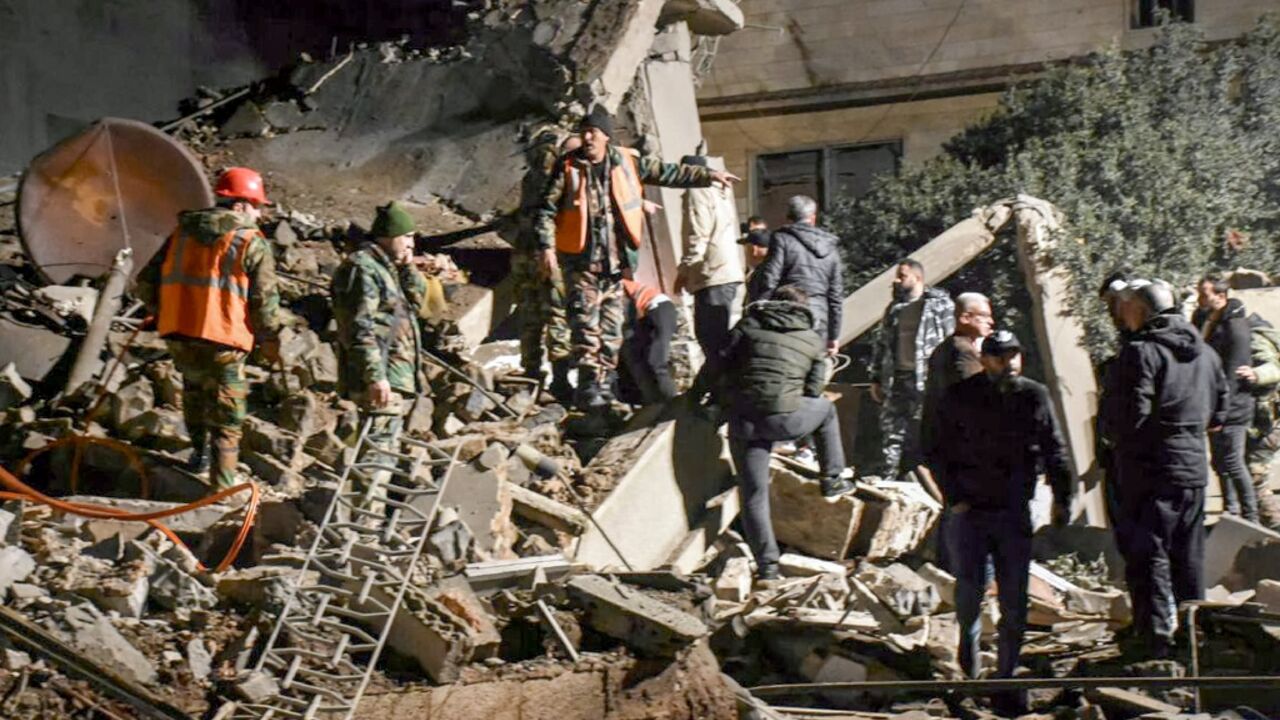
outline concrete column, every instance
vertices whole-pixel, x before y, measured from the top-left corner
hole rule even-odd
[[[1083,512],[1088,524],[1105,527],[1105,504],[1099,483],[1100,472],[1095,463],[1094,420],[1097,411],[1098,389],[1091,359],[1084,345],[1084,331],[1079,319],[1068,311],[1067,301],[1071,291],[1069,274],[1066,269],[1052,264],[1045,253],[1053,244],[1052,234],[1060,225],[1058,211],[1047,202],[1020,194],[1012,205],[1017,229],[1017,253],[1033,303],[1033,320],[1038,343],[1044,363],[1045,380],[1053,399],[1075,474],[1080,480],[1073,514]],[[1050,498],[1038,498],[1038,502],[1047,502]],[[1045,508],[1037,509],[1046,516]]]

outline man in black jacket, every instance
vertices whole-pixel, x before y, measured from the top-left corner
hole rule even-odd
[[[695,381],[691,395],[698,401],[718,382],[723,383],[722,394],[728,412],[730,445],[741,491],[743,525],[748,543],[757,561],[757,578],[767,581],[777,579],[779,551],[772,527],[769,503],[770,455],[775,442],[792,441],[814,433],[820,462],[823,496],[834,497],[854,489],[852,483],[844,478],[845,462],[835,407],[821,393],[826,381],[826,353],[822,338],[812,328],[813,320],[804,291],[792,286],[784,286],[773,292],[773,299],[749,304],[743,319],[733,329],[720,359],[721,374],[706,370],[712,363],[705,364]]]
[[[1032,520],[1029,506],[1042,465],[1046,472],[1054,494],[1053,524],[1065,524],[1074,480],[1046,386],[1021,376],[1021,347],[1015,335],[1001,330],[983,340],[980,358],[983,371],[948,388],[937,411],[937,433],[931,433],[927,454],[948,505],[947,525],[952,567],[956,577],[955,601],[960,629],[959,663],[968,677],[976,677],[979,665],[980,607],[986,586],[988,558],[993,559],[1000,605],[998,678],[1010,678],[1017,667],[1028,610],[1028,581],[1032,544]],[[999,698],[1021,704],[1019,693]]]
[[[1230,287],[1223,275],[1211,274],[1202,278],[1198,286],[1198,308],[1192,318],[1192,323],[1201,333],[1203,338],[1217,354],[1228,382],[1230,398],[1226,421],[1221,430],[1210,435],[1210,447],[1213,468],[1220,481],[1226,512],[1254,522],[1258,520],[1257,500],[1246,460],[1246,448],[1248,431],[1254,419],[1255,401],[1247,380],[1237,376],[1237,368],[1252,366],[1250,328],[1245,307],[1240,300],[1227,297]]]
[[[1205,344],[1193,326],[1177,313],[1172,291],[1167,284],[1134,280],[1122,292],[1118,309],[1124,327],[1132,334],[1116,361],[1116,386],[1115,459],[1118,475],[1118,506],[1129,524],[1128,539],[1120,549],[1125,553],[1126,578],[1132,600],[1134,637],[1142,657],[1166,658],[1177,626],[1176,603],[1203,598],[1204,503],[1208,469],[1205,453],[1205,431],[1220,428],[1227,418],[1228,390],[1219,359]]]
[[[778,288],[785,285],[794,285],[806,294],[817,332],[825,341],[828,354],[833,355],[837,352],[842,320],[843,294],[842,264],[838,250],[838,237],[816,226],[817,203],[807,196],[796,196],[789,200],[788,219],[792,222],[774,231],[766,259],[752,273],[748,289],[750,301],[769,299]]]

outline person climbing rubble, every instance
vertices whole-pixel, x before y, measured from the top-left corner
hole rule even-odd
[[[779,578],[779,548],[773,531],[769,504],[770,456],[775,442],[792,441],[814,434],[817,445],[823,495],[831,499],[855,489],[847,473],[837,414],[833,403],[821,395],[826,382],[826,341],[814,328],[813,314],[804,291],[792,285],[774,290],[770,299],[750,304],[743,319],[732,330],[718,364],[706,363],[696,378],[690,396],[697,402],[718,389],[717,399],[725,407],[729,421],[728,438],[742,496],[743,528],[757,564],[757,579],[767,584]],[[710,368],[723,367],[722,373]]]
[[[959,662],[967,677],[976,678],[980,670],[981,603],[987,586],[989,560],[993,561],[1000,608],[997,678],[1011,678],[1018,665],[1027,620],[1029,571],[1032,558],[1032,523],[1030,507],[1041,465],[1046,471],[1054,494],[1053,521],[1056,527],[1067,523],[1074,479],[1046,386],[1021,376],[1022,349],[1018,338],[1009,331],[999,331],[983,340],[980,355],[982,371],[946,389],[937,409],[936,432],[930,432],[926,453],[946,499],[951,569],[956,577],[955,602],[960,629]],[[996,699],[1009,710],[1021,709],[1026,700],[1012,692]]]
[[[521,186],[521,202],[512,257],[512,274],[515,283],[522,367],[526,376],[544,381],[543,361],[544,339],[547,358],[552,366],[552,378],[548,389],[558,402],[567,405],[571,403],[573,388],[569,380],[571,357],[570,335],[565,313],[565,297],[564,278],[560,272],[548,274],[540,267],[536,215],[546,185],[559,156],[577,150],[581,145],[580,137],[570,136],[557,146],[559,135],[553,130],[545,130],[536,136],[525,153],[528,167]]]
[[[1230,412],[1230,392],[1217,354],[1204,342],[1194,326],[1179,314],[1172,290],[1166,283],[1131,279],[1121,291],[1117,311],[1130,335],[1116,361],[1115,462],[1118,469],[1117,500],[1120,515],[1127,519],[1126,539],[1119,548],[1125,555],[1125,574],[1134,610],[1131,637],[1126,649],[1141,659],[1164,659],[1170,654],[1177,625],[1177,603],[1204,599],[1205,490],[1209,471],[1205,450],[1205,433],[1221,430]]]
[[[373,239],[348,256],[334,274],[331,286],[334,316],[337,325],[336,344],[339,366],[338,393],[360,405],[364,422],[369,422],[368,441],[372,447],[393,450],[402,431],[405,416],[412,408],[412,404],[427,388],[421,360],[422,339],[419,323],[426,303],[427,281],[413,263],[415,224],[410,214],[397,202],[378,207],[371,233]],[[389,474],[374,473],[369,486],[362,488],[368,498],[367,510],[380,514]]]
[[[148,307],[183,379],[183,414],[193,450],[185,468],[194,473],[208,472],[215,487],[224,488],[236,484],[242,425],[247,413],[248,384],[244,365],[255,344],[268,364],[279,364],[280,301],[272,251],[258,226],[263,207],[269,204],[260,174],[250,168],[234,167],[222,172],[216,183],[216,207],[181,213],[177,228],[138,276],[135,294]]]
[[[621,283],[626,298],[623,348],[618,380],[619,392],[615,393],[621,401],[640,406],[666,402],[677,395],[676,387],[670,371],[671,342],[677,329],[677,310],[671,299],[656,288],[625,278]]]
[[[553,277],[563,266],[573,357],[578,369],[576,403],[582,409],[608,406],[609,375],[616,371],[621,346],[623,317],[620,281],[635,270],[645,222],[642,184],[684,188],[735,183],[739,178],[727,172],[703,167],[669,163],[610,142],[614,133],[613,120],[603,108],[597,107],[580,123],[581,148],[563,155],[554,169],[537,213],[537,228],[543,273]]]

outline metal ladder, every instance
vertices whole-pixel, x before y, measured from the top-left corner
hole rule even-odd
[[[283,611],[254,670],[276,677],[280,692],[261,703],[239,702],[224,717],[236,720],[351,719],[380,656],[458,459],[458,449],[450,454],[419,441],[401,437],[399,453],[376,448],[367,441],[372,419],[364,420],[354,453],[349,455],[336,490]],[[374,474],[399,478],[400,483],[379,485],[390,496],[378,498]],[[385,504],[387,513],[365,509],[374,499]],[[434,481],[430,471],[445,466],[443,477]],[[365,490],[355,489],[352,479],[364,480]],[[318,573],[318,580],[305,585],[311,571]]]

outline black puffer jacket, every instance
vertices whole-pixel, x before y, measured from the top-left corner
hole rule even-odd
[[[798,410],[801,397],[817,397],[821,392],[825,379],[825,343],[812,328],[812,313],[808,308],[793,302],[761,301],[749,305],[743,318],[732,330],[717,365],[724,369],[721,377],[711,377],[713,363],[705,363],[694,385],[695,397],[718,385],[723,394],[722,402],[737,416],[759,417]]]
[[[1221,315],[1210,327],[1207,336],[1203,335],[1204,329],[1210,322],[1211,311],[1200,309],[1193,314],[1192,323],[1202,334],[1208,344],[1217,354],[1222,365],[1223,372],[1228,381],[1230,400],[1226,425],[1247,425],[1253,421],[1255,399],[1247,381],[1236,376],[1235,371],[1240,366],[1252,366],[1250,327],[1245,306],[1239,299],[1231,298],[1228,302]]]
[[[1228,389],[1219,358],[1202,340],[1194,327],[1180,316],[1168,314],[1154,316],[1124,347],[1116,360],[1115,437],[1120,492],[1127,497],[1141,497],[1159,490],[1162,484],[1180,487],[1202,487],[1207,483],[1206,428],[1223,425],[1227,415]]]
[[[767,257],[751,276],[750,300],[768,300],[775,289],[785,285],[796,285],[809,296],[809,306],[813,313],[815,328],[826,341],[838,341],[842,319],[843,287],[842,270],[837,237],[823,229],[808,224],[792,224],[780,228],[774,232]]]

